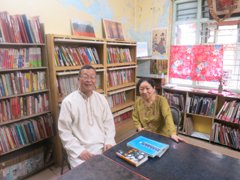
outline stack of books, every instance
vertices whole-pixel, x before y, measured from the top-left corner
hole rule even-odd
[[[160,142],[147,138],[143,136],[138,136],[138,137],[128,142],[126,147],[117,151],[116,154],[119,157],[131,164],[137,167],[147,161],[149,156],[150,157],[153,158],[157,156],[160,157],[166,152],[170,145]]]

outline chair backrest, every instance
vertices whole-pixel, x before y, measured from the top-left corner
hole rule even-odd
[[[173,119],[175,125],[177,130],[177,133],[178,135],[179,125],[181,121],[181,112],[180,111],[177,107],[171,106],[170,107]]]

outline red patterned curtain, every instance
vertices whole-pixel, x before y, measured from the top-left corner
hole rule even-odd
[[[223,46],[221,45],[195,45],[193,46],[171,46],[170,65],[170,71],[169,76],[170,78],[174,78],[187,79],[195,81],[220,81],[218,80],[222,77],[223,69]]]

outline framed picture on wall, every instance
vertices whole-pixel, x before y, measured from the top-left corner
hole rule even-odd
[[[104,33],[104,37],[108,39],[123,40],[124,40],[124,36],[122,24],[119,22],[109,20],[105,19],[103,19],[103,25]]]
[[[152,30],[152,55],[153,57],[157,57],[161,59],[166,59],[166,55],[167,49],[166,50],[167,34],[167,30],[165,27],[164,29],[160,28],[157,28]]]
[[[95,34],[93,26],[89,23],[79,22],[81,21],[75,20],[71,20],[71,25],[72,35],[80,36],[95,37]]]
[[[231,10],[233,15],[234,16],[239,16],[240,10],[240,1],[238,0],[212,0],[212,3],[213,9],[216,13],[217,15],[221,17],[222,16],[228,14]]]

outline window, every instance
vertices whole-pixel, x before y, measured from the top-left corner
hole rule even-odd
[[[196,23],[188,23],[184,24],[180,24],[176,26],[176,43],[174,44],[185,45],[191,45],[195,44],[196,34]]]
[[[207,3],[207,0],[175,0],[174,4],[174,8],[173,33],[172,45],[180,45],[184,46],[189,45],[223,45],[222,68],[222,78],[224,82],[224,89],[240,91],[240,32],[240,18],[236,18],[232,19],[230,18],[222,23],[218,24],[214,21],[210,19],[209,11]],[[171,78],[170,76],[170,82],[175,84],[209,88],[217,88],[219,83],[218,81],[196,81],[187,79],[175,78],[177,77]]]
[[[192,0],[188,2],[178,3],[176,5],[176,21],[180,21],[192,19],[196,19],[197,17],[197,2],[198,4],[197,0]]]

